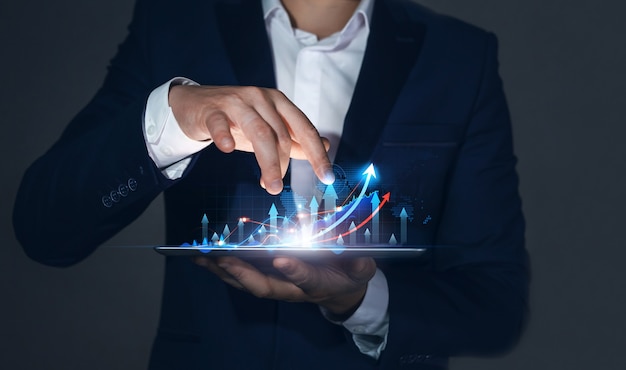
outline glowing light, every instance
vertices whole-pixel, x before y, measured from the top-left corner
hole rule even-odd
[[[344,209],[343,208],[342,206],[337,206],[335,210],[337,211],[335,212],[340,212]]]

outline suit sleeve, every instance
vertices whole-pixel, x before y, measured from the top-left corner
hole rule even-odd
[[[16,236],[30,257],[42,263],[59,266],[71,265],[88,256],[95,248],[138,217],[154,198],[172,182],[163,177],[148,156],[142,130],[143,113],[147,97],[156,84],[150,81],[149,67],[146,56],[147,8],[144,1],[139,1],[126,39],[111,62],[104,84],[92,100],[70,123],[58,141],[26,171],[16,198],[13,217]]]
[[[515,169],[516,160],[513,151],[510,119],[498,72],[496,38],[492,35],[488,35],[481,82],[458,154],[447,185],[441,221],[437,233],[437,248],[433,251],[432,262],[426,269],[410,264],[396,264],[385,270],[390,290],[390,323],[388,345],[382,357],[384,368],[396,368],[398,359],[402,362],[427,361],[431,358],[465,354],[488,354],[508,349],[518,340],[527,312],[528,261],[524,246],[524,223],[518,191],[518,180]]]

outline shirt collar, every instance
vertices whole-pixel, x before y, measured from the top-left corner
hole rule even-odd
[[[370,20],[372,16],[374,0],[361,0],[353,15],[339,34],[343,34],[353,32],[355,28],[359,28],[361,19],[363,21],[366,32],[369,32]],[[262,0],[262,7],[266,24],[268,26],[280,11],[287,15],[286,11],[280,0]]]

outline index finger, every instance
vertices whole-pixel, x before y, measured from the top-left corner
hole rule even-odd
[[[310,163],[317,177],[325,184],[329,185],[333,183],[335,178],[325,145],[317,130],[304,114],[295,106],[286,102],[278,102],[277,107],[287,125],[293,140],[298,143],[302,151],[306,158]]]

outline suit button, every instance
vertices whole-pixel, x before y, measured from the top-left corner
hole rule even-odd
[[[171,148],[167,146],[160,151],[164,154],[164,155],[168,157],[172,156],[173,152]]]
[[[133,178],[129,178],[128,183],[127,181],[128,186],[131,191],[135,191],[136,190],[138,185],[136,180]]]
[[[153,136],[156,132],[156,127],[155,125],[151,125],[147,128],[146,132],[147,131],[148,136]],[[152,123],[152,121],[149,122]]]
[[[111,191],[110,194],[110,199],[114,202],[116,203],[120,201],[121,198],[119,193],[116,191]]]
[[[105,195],[105,196],[102,197],[102,202],[104,206],[108,208],[112,207],[113,203],[110,197]]]
[[[125,184],[120,184],[118,188],[118,193],[124,197],[125,197],[128,195],[129,191],[129,187]]]

